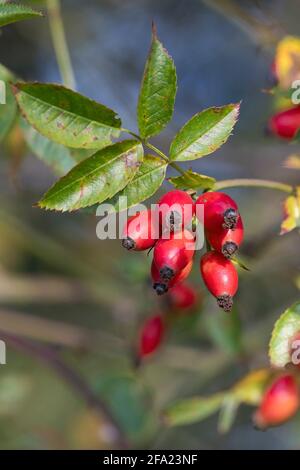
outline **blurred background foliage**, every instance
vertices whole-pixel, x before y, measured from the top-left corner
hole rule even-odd
[[[230,317],[218,311],[213,299],[205,296],[196,313],[177,318],[164,345],[159,352],[138,370],[134,368],[133,353],[137,331],[144,318],[165,308],[164,302],[154,296],[149,279],[149,258],[125,252],[118,241],[99,241],[96,237],[97,218],[87,213],[61,214],[40,211],[32,206],[55,179],[51,171],[29,151],[23,156],[21,135],[16,130],[1,148],[0,171],[0,331],[6,335],[17,334],[24,338],[38,340],[45,356],[24,349],[16,350],[11,341],[7,351],[7,365],[0,367],[0,449],[113,448],[120,444],[118,432],[122,433],[122,441],[131,448],[217,448],[226,449],[299,448],[300,416],[284,426],[262,433],[252,429],[250,408],[242,408],[231,431],[225,435],[217,433],[217,420],[215,416],[201,423],[168,429],[160,421],[160,410],[176,399],[199,394],[208,395],[230,386],[252,368],[268,365],[267,348],[272,327],[279,314],[300,296],[294,280],[299,271],[299,235],[294,232],[279,238],[282,197],[280,193],[259,189],[237,189],[229,191],[238,201],[245,222],[246,234],[242,255],[252,271],[242,272],[235,310]],[[75,73],[78,91],[117,110],[128,128],[136,128],[135,110],[140,81],[149,44],[151,19],[155,19],[160,37],[173,57],[177,67],[179,88],[173,122],[156,141],[165,151],[172,136],[188,118],[203,108],[243,100],[239,122],[229,142],[213,155],[193,163],[193,169],[219,179],[245,177],[262,177],[297,184],[299,173],[283,168],[283,162],[291,152],[287,145],[264,135],[265,122],[272,112],[272,99],[261,90],[269,87],[269,71],[277,40],[286,33],[299,35],[299,2],[295,0],[252,1],[150,0],[62,0],[63,15]],[[47,22],[45,18],[9,26],[1,30],[0,50],[2,63],[23,79],[53,82],[60,80]],[[87,398],[76,378],[83,379],[102,406]],[[201,295],[204,290],[196,262],[191,279]],[[117,427],[107,419],[106,410],[117,423]],[[35,7],[44,6],[42,1],[30,1]],[[57,359],[49,361],[48,353]]]

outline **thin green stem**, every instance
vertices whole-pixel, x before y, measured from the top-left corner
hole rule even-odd
[[[162,158],[167,162],[169,162],[169,158],[159,149],[154,146],[150,143],[148,142],[144,142],[145,146],[147,146],[147,147],[155,152]]]
[[[75,87],[75,79],[68,47],[61,13],[61,9],[60,0],[47,0],[47,6],[49,19],[49,23],[52,39],[54,50],[55,50],[56,58],[60,72],[64,85],[72,89],[76,88]]]
[[[292,193],[293,189],[291,185],[279,182],[269,180],[257,179],[246,179],[248,178],[242,179],[232,179],[219,181],[214,185],[214,190],[219,190],[228,188],[239,187],[254,187],[270,189],[278,190],[287,193]]]

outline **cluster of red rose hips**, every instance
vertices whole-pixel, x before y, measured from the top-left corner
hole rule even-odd
[[[299,409],[300,405],[299,387],[294,375],[290,374],[284,374],[274,379],[265,391],[259,407],[254,416],[254,422],[257,427],[263,429],[271,426],[275,426],[283,423],[294,416]]]
[[[243,224],[236,202],[226,194],[219,192],[204,192],[195,202],[189,193],[181,190],[171,190],[163,196],[153,210],[144,210],[129,218],[124,228],[122,236],[122,244],[126,249],[136,251],[153,250],[153,259],[151,267],[151,274],[154,291],[159,295],[169,292],[169,296],[174,305],[180,308],[189,308],[195,301],[194,292],[183,282],[191,272],[195,251],[195,233],[193,229],[193,223],[198,219],[204,226],[209,251],[201,258],[200,269],[204,283],[212,295],[216,297],[218,305],[226,311],[231,311],[233,299],[238,287],[238,275],[235,267],[230,259],[238,249],[243,239]],[[161,316],[156,315],[147,321],[141,334],[141,356],[154,351],[161,342],[165,329],[164,321]],[[204,212],[196,209],[200,207],[204,207]]]
[[[233,297],[236,293],[238,286],[238,276],[234,265],[230,259],[240,246],[243,238],[243,225],[236,202],[226,194],[219,192],[207,192],[203,194],[194,202],[192,198],[187,192],[180,190],[172,190],[167,193],[159,200],[155,210],[148,210],[142,211],[128,220],[123,232],[123,245],[126,249],[139,251],[153,248],[153,259],[151,269],[153,287],[158,295],[162,295],[184,281],[188,276],[192,268],[195,249],[195,233],[188,228],[192,226],[192,220],[203,214],[197,207],[204,206],[204,219],[199,221],[204,224],[205,233],[210,249],[202,258],[200,266],[202,277],[206,286],[213,296],[217,299],[218,305],[226,311],[230,311],[233,303]],[[158,225],[154,222],[159,220]]]

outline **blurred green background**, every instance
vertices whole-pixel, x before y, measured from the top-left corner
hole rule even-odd
[[[195,314],[181,317],[175,322],[161,350],[137,371],[133,364],[133,352],[137,331],[144,318],[165,308],[165,303],[153,295],[149,277],[150,259],[145,255],[124,252],[118,241],[99,241],[96,237],[97,218],[87,213],[61,214],[40,211],[32,206],[55,179],[51,171],[29,152],[21,159],[18,135],[13,135],[8,153],[7,144],[1,147],[0,178],[0,331],[37,341],[44,354],[34,351],[17,350],[11,343],[7,348],[7,364],[0,366],[0,449],[112,448],[120,446],[117,429],[99,412],[82,397],[82,385],[75,382],[79,376],[108,409],[130,448],[173,449],[232,449],[299,448],[300,416],[282,427],[263,433],[253,430],[250,408],[242,408],[231,431],[225,435],[217,433],[217,416],[197,424],[168,429],[160,421],[160,410],[176,399],[199,394],[207,395],[230,386],[252,368],[268,365],[267,348],[272,327],[280,313],[300,296],[293,281],[299,270],[299,234],[291,233],[283,237],[278,236],[282,214],[282,195],[273,191],[248,189],[229,191],[238,201],[245,224],[245,242],[241,252],[251,271],[241,273],[235,313],[231,317],[219,312],[213,299],[205,295],[196,260],[191,281],[205,298]],[[156,143],[166,151],[173,135],[188,118],[205,107],[243,100],[240,120],[230,141],[213,155],[192,163],[193,169],[220,179],[243,177],[259,177],[296,183],[300,174],[283,168],[283,161],[292,152],[288,145],[264,135],[265,122],[272,111],[272,99],[261,90],[267,88],[275,38],[287,33],[299,35],[299,1],[240,1],[236,11],[227,10],[228,2],[190,0],[62,0],[63,16],[79,91],[118,111],[127,128],[136,129],[135,112],[139,86],[150,41],[151,19],[156,21],[159,36],[173,57],[177,67],[179,87],[174,119]],[[1,62],[26,80],[60,81],[47,21],[43,18],[7,27],[1,31],[0,46]],[[59,359],[54,370],[45,354],[45,349]],[[211,6],[216,2],[226,7],[221,13]],[[39,7],[44,2],[27,2]]]

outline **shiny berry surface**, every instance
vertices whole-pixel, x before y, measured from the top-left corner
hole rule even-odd
[[[201,205],[203,205],[204,213],[204,226],[206,230],[212,231],[221,229],[222,227],[231,229],[236,227],[239,217],[238,207],[235,201],[231,197],[224,193],[220,192],[207,192],[201,195],[200,195],[195,204],[196,214],[201,223]]]
[[[203,280],[210,293],[217,298],[218,305],[226,311],[230,311],[233,303],[232,298],[236,294],[238,287],[238,275],[236,269],[231,261],[227,259],[221,254],[215,251],[209,251],[201,259],[200,267]]]
[[[266,391],[259,408],[254,417],[255,424],[259,427],[264,428],[281,424],[292,417],[296,413],[299,408],[299,390],[295,378],[291,375],[287,374],[276,379],[270,387]]]
[[[162,279],[170,280],[192,260],[195,249],[195,244],[193,235],[189,231],[185,230],[180,232],[172,233],[168,239],[159,239],[155,245],[153,258]]]
[[[125,248],[129,250],[140,251],[146,250],[151,248],[159,237],[159,222],[155,217],[151,210],[145,210],[136,215],[129,218],[123,230],[122,237],[122,244]]]
[[[194,214],[194,202],[190,195],[186,192],[181,190],[172,190],[163,195],[158,202],[158,207],[160,214],[160,218],[163,231],[169,227],[173,230],[178,230],[188,226],[191,221]]]

